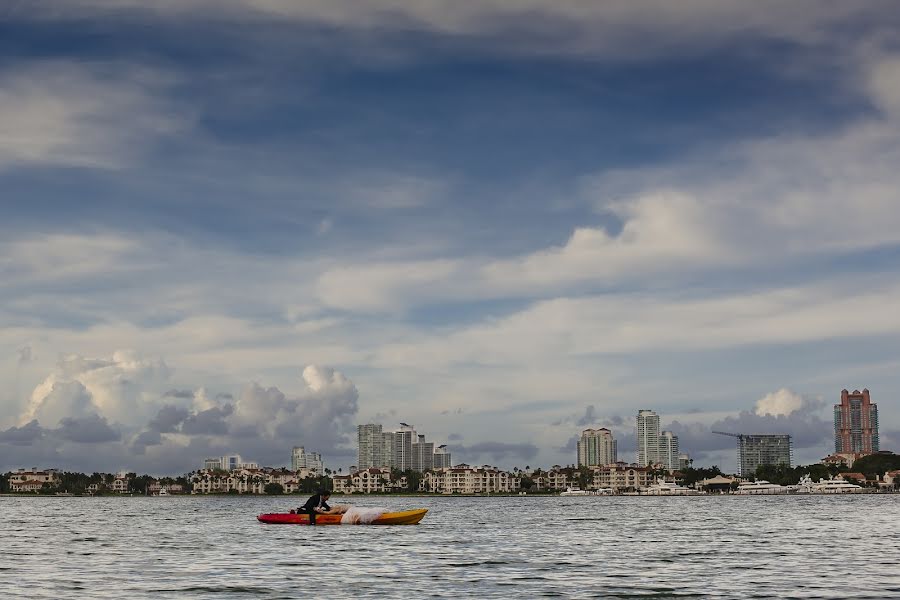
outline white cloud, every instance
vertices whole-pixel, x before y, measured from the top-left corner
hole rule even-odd
[[[802,396],[791,391],[785,388],[782,388],[775,392],[771,392],[757,401],[755,407],[755,414],[758,416],[770,415],[775,416],[787,416],[801,409],[804,404],[804,400]]]
[[[22,64],[0,71],[0,169],[18,165],[41,164],[103,168],[116,168],[127,164],[129,159],[159,136],[171,134],[184,128],[186,123],[183,115],[174,112],[160,97],[159,90],[168,83],[160,74],[140,67],[113,64],[91,65],[75,62],[53,61]]]
[[[875,62],[869,70],[868,91],[876,105],[882,109],[885,114],[893,118],[900,118],[900,57],[889,57]]]
[[[96,414],[119,423],[138,425],[144,422],[159,404],[161,395],[154,388],[167,380],[171,371],[161,359],[143,358],[132,352],[118,351],[109,359],[89,359],[76,355],[62,357],[54,371],[36,387],[31,395],[30,402],[19,420],[23,424],[35,419],[49,425],[55,424],[67,417],[84,417]]]

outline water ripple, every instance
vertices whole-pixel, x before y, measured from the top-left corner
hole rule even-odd
[[[627,497],[395,498],[351,498],[352,503],[401,509],[422,506],[431,509],[423,523],[414,527],[329,527],[265,526],[254,520],[257,513],[284,510],[298,503],[296,498],[244,497],[101,498],[0,498],[0,596],[36,600],[64,598],[364,598],[408,597],[725,598],[900,598],[900,551],[895,528],[900,519],[900,495],[869,495],[848,497],[748,497],[642,498]]]

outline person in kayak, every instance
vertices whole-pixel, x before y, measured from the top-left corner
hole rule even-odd
[[[326,502],[330,497],[330,492],[326,490],[322,490],[308,499],[306,503],[296,512],[301,513],[306,513],[309,517],[309,525],[314,526],[316,523],[316,515],[320,513],[324,513],[332,510]]]

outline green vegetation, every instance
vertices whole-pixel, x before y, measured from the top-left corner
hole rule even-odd
[[[717,465],[713,465],[712,467],[704,468],[701,467],[697,468],[690,467],[679,471],[683,477],[683,481],[682,485],[687,486],[692,486],[699,481],[712,478],[723,475],[723,473]]]
[[[270,495],[280,495],[284,494],[284,487],[279,483],[269,483],[264,486],[264,490],[265,494]]]
[[[7,493],[9,490],[9,479],[8,475],[0,473],[0,493]]]
[[[874,479],[878,476],[883,476],[886,472],[900,469],[900,455],[889,452],[884,452],[866,456],[854,462],[852,468],[848,469],[842,469],[842,471],[850,471],[864,474],[867,479]]]
[[[325,475],[320,477],[307,477],[298,481],[299,485],[298,490],[294,493],[301,494],[313,494],[323,489],[331,489],[331,479]]]

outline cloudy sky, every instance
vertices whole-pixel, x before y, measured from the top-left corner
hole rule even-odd
[[[891,1],[580,1],[332,0],[40,0],[7,3],[0,15],[0,469],[28,466],[176,473],[198,467],[203,457],[232,451],[264,464],[286,464],[292,444],[322,451],[333,468],[354,463],[357,422],[408,423],[453,449],[456,460],[509,466],[574,462],[573,435],[588,425],[614,428],[624,459],[634,456],[633,416],[639,408],[655,408],[699,464],[736,468],[732,439],[711,435],[710,430],[794,433],[798,462],[814,462],[832,447],[830,407],[843,389],[869,388],[881,411],[882,447],[900,448],[900,14]]]

